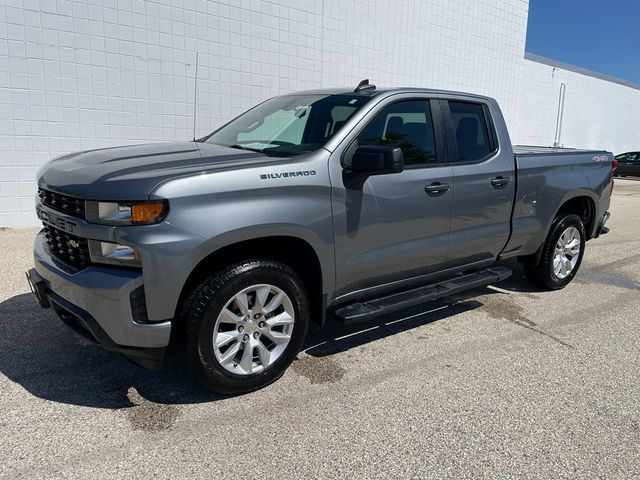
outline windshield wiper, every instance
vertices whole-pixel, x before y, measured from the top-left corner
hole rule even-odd
[[[233,144],[235,145],[230,145],[229,148],[233,148],[238,149],[255,152],[258,153],[264,153],[262,150],[254,148],[247,147],[239,144]]]

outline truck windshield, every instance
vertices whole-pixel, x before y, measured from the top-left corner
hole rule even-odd
[[[269,156],[289,157],[306,153],[319,149],[343,126],[348,119],[371,98],[355,95],[302,95],[275,96],[241,115],[206,138],[205,142],[241,149],[256,151]]]

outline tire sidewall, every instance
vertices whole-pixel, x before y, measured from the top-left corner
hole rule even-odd
[[[584,255],[586,243],[586,232],[582,221],[578,215],[573,214],[569,214],[559,218],[553,225],[547,243],[543,260],[543,268],[546,269],[545,280],[550,283],[552,287],[559,289],[568,285],[578,272]],[[562,279],[556,276],[553,270],[553,259],[556,245],[560,237],[568,227],[574,227],[578,230],[580,237],[580,252],[575,266],[569,275]]]
[[[295,273],[283,265],[259,261],[246,264],[235,270],[234,275],[214,295],[211,302],[206,307],[199,326],[197,348],[200,362],[206,374],[220,389],[235,393],[247,392],[267,385],[278,379],[286,370],[298,354],[305,340],[309,322],[309,313],[307,296],[301,282]],[[213,333],[216,321],[221,310],[234,295],[243,289],[255,284],[271,284],[283,290],[289,297],[294,308],[295,320],[291,339],[286,349],[276,361],[260,372],[248,375],[239,375],[231,373],[222,366],[216,358],[213,346]]]

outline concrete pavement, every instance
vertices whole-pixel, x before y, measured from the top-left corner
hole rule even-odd
[[[540,292],[525,281],[520,270],[508,282],[367,324],[349,328],[332,323],[329,329],[311,334],[306,350],[281,380],[261,391],[235,398],[223,398],[202,390],[184,375],[172,356],[164,373],[149,373],[71,333],[51,312],[39,309],[29,292],[23,273],[31,264],[32,230],[0,230],[0,412],[0,478],[38,478],[422,478],[629,478],[640,475],[640,236],[640,181],[616,179],[609,234],[588,243],[583,266],[571,285],[559,292]]]

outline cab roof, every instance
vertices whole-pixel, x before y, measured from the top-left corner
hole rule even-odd
[[[332,88],[316,89],[301,91],[287,93],[286,96],[295,95],[354,95],[366,97],[372,97],[384,94],[415,93],[458,95],[487,100],[492,98],[486,96],[465,92],[415,87],[385,87],[379,88],[374,86],[373,88],[369,88],[358,91],[344,87],[345,88]]]

